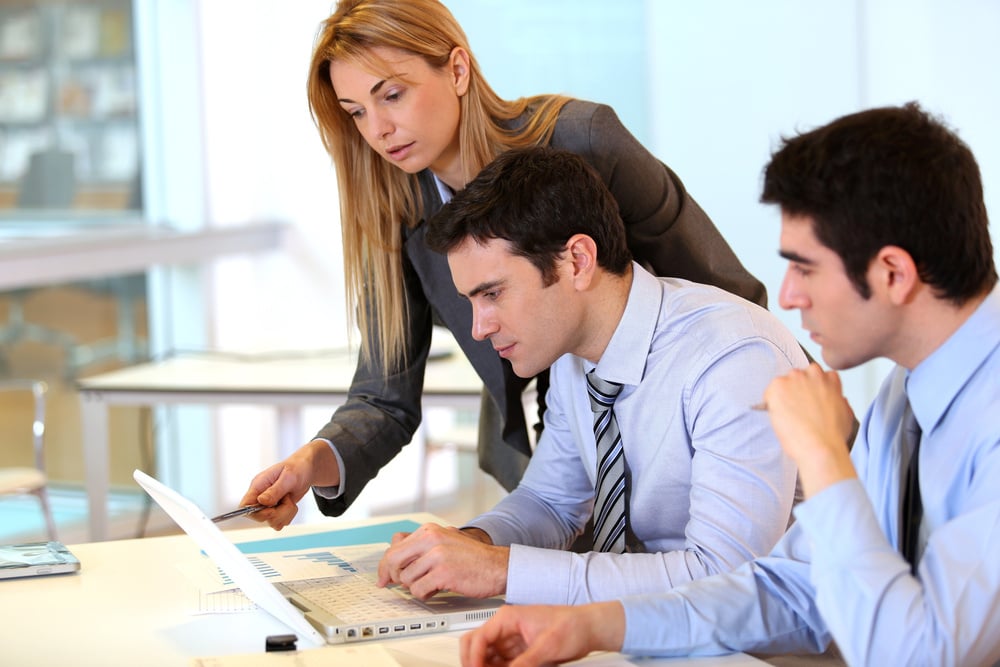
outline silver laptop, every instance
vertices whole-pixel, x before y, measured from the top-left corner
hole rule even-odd
[[[297,581],[270,582],[203,512],[191,501],[140,470],[134,470],[134,478],[164,510],[241,590],[245,596],[293,630],[301,640],[308,639],[316,643],[340,643],[464,629],[476,627],[492,616],[503,602],[499,597],[482,600],[450,594],[440,594],[423,602],[396,588],[378,588],[372,576],[364,574],[362,567],[352,571],[348,563],[347,575]]]

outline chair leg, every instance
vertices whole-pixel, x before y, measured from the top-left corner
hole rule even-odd
[[[50,541],[58,541],[56,526],[50,504],[46,486],[36,490],[35,493],[39,499],[46,522],[48,535]]]

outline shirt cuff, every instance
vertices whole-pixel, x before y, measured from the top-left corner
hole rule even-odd
[[[337,486],[312,486],[313,491],[319,496],[326,499],[333,500],[338,498],[343,495],[345,486],[346,476],[345,468],[343,460],[336,447],[331,441],[325,438],[314,438],[323,441],[329,446],[335,457],[339,471],[340,484]]]
[[[518,538],[515,534],[511,532],[509,524],[497,516],[495,510],[491,510],[476,517],[465,524],[461,528],[471,527],[480,529],[489,535],[493,544],[499,546],[511,546]],[[524,541],[523,535],[520,539]]]
[[[510,548],[507,581],[506,602],[510,604],[569,604],[569,574],[572,569],[571,559],[574,555],[570,552],[512,544]]]

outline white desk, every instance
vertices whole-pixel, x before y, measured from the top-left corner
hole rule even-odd
[[[286,456],[302,444],[300,410],[309,405],[338,405],[345,400],[356,365],[356,357],[345,352],[322,357],[258,361],[206,356],[180,357],[161,362],[143,364],[80,380],[78,386],[80,398],[86,491],[88,496],[90,539],[96,541],[107,539],[108,529],[107,499],[109,483],[108,458],[108,408],[112,405],[217,404],[259,404],[276,406],[278,414],[278,439],[281,456]],[[451,356],[427,363],[423,400],[425,406],[478,407],[483,383],[453,340],[448,334],[442,341],[435,337],[435,349],[453,349]]]
[[[0,590],[5,611],[0,630],[0,663],[20,667],[64,665],[95,666],[133,665],[183,667],[198,657],[263,653],[265,636],[290,632],[284,625],[263,611],[221,615],[191,615],[197,607],[197,591],[177,565],[202,557],[196,545],[185,535],[73,545],[69,549],[81,560],[82,570],[76,574],[0,581]],[[456,632],[454,661],[422,660],[401,649],[418,645],[414,639],[390,639],[384,644],[400,664],[410,667],[458,665]],[[674,665],[760,667],[762,663],[742,654],[713,659],[635,661],[643,666]],[[306,526],[290,526],[280,533],[305,533],[358,526],[377,521],[408,519],[420,522],[435,520],[431,515],[419,514],[357,522],[330,520]],[[236,542],[276,536],[268,527],[230,532]],[[331,646],[304,650],[329,652],[323,663],[337,665],[337,653],[345,648]],[[605,654],[593,667],[634,664]],[[290,667],[289,654],[266,654],[276,663]]]
[[[285,226],[279,223],[265,222],[237,226],[217,227],[185,232],[157,226],[150,226],[140,221],[112,222],[47,232],[38,225],[24,223],[17,227],[11,227],[9,222],[0,225],[0,290],[29,287],[144,271],[154,266],[200,262],[223,255],[276,249],[282,244]]]

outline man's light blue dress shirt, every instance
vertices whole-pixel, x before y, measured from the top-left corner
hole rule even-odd
[[[668,588],[707,575],[728,570],[771,549],[789,525],[796,480],[795,465],[782,452],[765,413],[753,410],[771,379],[807,362],[792,334],[768,311],[716,288],[680,280],[656,278],[634,263],[634,277],[624,314],[596,369],[600,378],[625,384],[614,405],[630,475],[629,517],[633,548],[645,554],[572,553],[565,550],[584,526],[592,511],[596,470],[596,446],[585,374],[593,365],[578,357],[567,354],[553,363],[543,432],[521,484],[494,509],[469,523],[486,531],[496,544],[511,545],[506,597],[510,603],[579,603]]]
[[[863,421],[851,455],[860,479],[835,484],[795,508],[796,522],[769,557],[746,564],[732,573],[710,578],[662,595],[625,599],[627,625],[624,652],[660,655],[708,654],[732,651],[792,652],[822,651],[832,638],[850,665],[1000,665],[1000,291],[994,291],[961,328],[910,373],[900,367],[889,375]],[[924,513],[924,551],[915,577],[898,551],[900,488],[900,426],[906,390],[922,432],[919,467]]]

